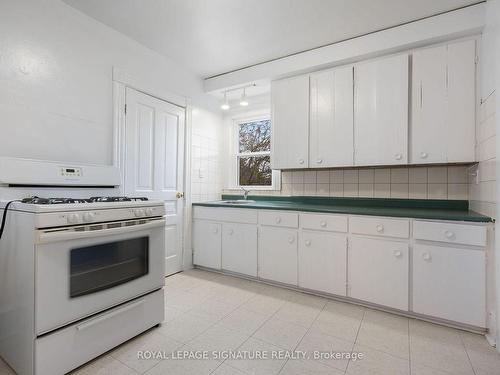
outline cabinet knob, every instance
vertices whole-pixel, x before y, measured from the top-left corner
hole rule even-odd
[[[212,229],[212,233],[217,234],[218,233],[218,229],[219,228],[215,227]]]
[[[317,165],[318,164],[320,164],[324,161],[320,158],[316,160]]]
[[[402,158],[402,154],[398,153],[395,155],[395,159],[397,160],[401,160]]]
[[[280,223],[282,219],[280,218],[282,217],[276,217],[275,221],[278,225]]]
[[[320,222],[320,226],[322,227],[326,227],[327,226],[327,222],[323,220]]]
[[[309,247],[311,245],[311,241],[309,240],[305,240],[305,245]]]
[[[425,152],[421,152],[420,154],[420,158],[424,159],[428,157],[428,154]]]
[[[383,232],[384,228],[385,227],[381,224],[378,224],[376,227],[376,231],[380,233],[381,232]]]
[[[402,252],[398,250],[394,251],[394,255],[397,259],[398,258],[402,256]]]
[[[229,235],[232,235],[234,233],[233,229],[229,229],[228,232]]]
[[[448,230],[446,230],[445,233],[446,238],[451,239],[453,239],[455,236],[453,232]]]
[[[292,236],[288,238],[288,241],[290,244],[294,243],[295,240],[293,236]]]
[[[431,256],[430,253],[426,252],[422,254],[422,258],[426,261],[427,261],[431,260]]]
[[[304,164],[304,159],[300,158],[299,160],[298,158],[298,163],[300,164]]]

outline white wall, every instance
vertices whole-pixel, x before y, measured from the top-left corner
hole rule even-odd
[[[0,8],[0,155],[7,156],[106,164],[112,163],[112,136],[113,113],[112,88],[112,68],[117,67],[138,81],[178,95],[192,98],[193,105],[207,108],[203,113],[218,112],[216,101],[203,93],[201,80],[183,67],[94,20],[58,0],[1,0]]]

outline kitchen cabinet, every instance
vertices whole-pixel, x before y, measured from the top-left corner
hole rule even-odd
[[[466,40],[445,45],[417,50],[413,52],[412,63],[412,113],[411,136],[411,152],[410,163],[415,164],[457,162],[475,162],[474,148],[475,144],[475,110],[476,106],[475,97],[476,44],[475,40]]]
[[[413,312],[481,327],[485,327],[486,312],[485,301],[485,254],[484,249],[463,248],[452,246],[445,246],[416,243],[413,252]]]
[[[193,263],[200,266],[217,269],[221,269],[221,249],[222,243],[221,228],[222,228],[221,224],[213,222],[200,220],[195,220],[193,223]]]
[[[309,139],[309,168],[331,167],[352,166],[354,146],[353,139],[353,66],[349,66],[311,74],[310,79],[310,116]]]
[[[300,243],[298,253],[298,286],[305,288],[343,296],[346,295],[347,250],[347,238],[345,234],[314,231],[307,231],[303,230],[300,236]]]
[[[368,61],[354,65],[354,164],[358,166],[408,164],[408,72],[409,68],[407,53]]]
[[[272,132],[271,165],[273,169],[307,168],[308,164],[309,109],[309,76],[305,75],[271,82]]]
[[[222,269],[247,275],[257,277],[257,226],[252,224],[228,223],[222,223]]]
[[[407,242],[400,242],[383,239],[377,239],[352,236],[349,248],[348,294],[350,297],[402,310],[408,310],[409,266],[409,246]]]
[[[297,267],[298,261],[297,230],[276,227],[262,226],[259,229],[258,262],[259,267],[258,269],[259,277],[265,279],[293,285],[297,285]]]

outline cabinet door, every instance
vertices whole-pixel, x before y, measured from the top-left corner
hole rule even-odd
[[[446,140],[447,136],[446,123],[446,97],[447,51],[446,46],[421,49],[413,53],[412,68],[412,114],[411,137],[411,162],[417,164],[446,162]]]
[[[475,39],[462,42],[454,43],[447,45],[448,77],[447,83],[448,99],[447,115],[448,119],[447,140],[447,162],[468,162],[475,161],[475,120],[476,97],[475,62],[476,52]]]
[[[297,285],[297,231],[295,230],[263,226],[259,230],[258,262],[259,266],[259,277],[265,279],[272,280],[288,284]]]
[[[408,310],[408,296],[409,280],[408,276],[409,260],[409,247],[407,243],[378,239],[364,238],[352,236],[349,251],[349,277],[348,288],[350,297],[390,307],[402,310]]]
[[[317,168],[324,167],[353,166],[353,155],[353,66],[341,68],[317,73],[310,75],[310,108],[309,167]]]
[[[299,76],[293,78],[276,81],[271,82],[272,142],[272,148],[271,163],[273,169],[306,168],[308,165],[308,144],[309,122],[309,76]]]
[[[486,309],[485,304],[485,254],[483,250],[478,250],[432,245],[416,244],[413,253],[413,311],[419,313],[485,328]]]
[[[355,165],[382,165],[407,164],[408,112],[408,55],[397,55],[366,62],[355,65],[354,72],[354,132],[355,154]]]
[[[347,247],[346,235],[342,234],[316,232],[310,231],[303,231],[301,234],[298,255],[298,285],[301,287],[344,296],[346,295]]]
[[[197,220],[193,222],[193,263],[200,266],[217,269],[221,269],[221,224],[208,221],[199,221]]]
[[[226,270],[252,276],[257,277],[257,225],[245,224],[223,223],[222,228],[222,268]]]

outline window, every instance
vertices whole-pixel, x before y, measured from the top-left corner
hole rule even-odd
[[[271,188],[273,185],[273,172],[270,164],[271,142],[271,122],[269,117],[236,122],[236,140],[237,138],[236,153],[237,181],[236,185],[240,186],[257,187],[266,187]]]

